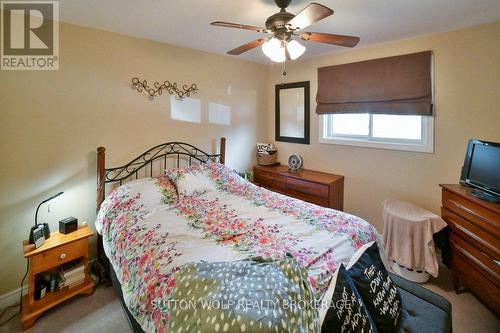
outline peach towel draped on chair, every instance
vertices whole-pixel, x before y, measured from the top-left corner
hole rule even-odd
[[[438,263],[433,238],[433,234],[443,229],[446,225],[445,221],[439,216],[412,204],[398,200],[392,199],[387,199],[382,203],[383,209],[384,230],[383,234],[385,245],[386,254],[389,261],[394,261],[401,265],[411,269],[424,271],[435,277],[438,277]]]

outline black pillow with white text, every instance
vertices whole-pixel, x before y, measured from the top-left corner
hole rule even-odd
[[[321,333],[378,333],[376,326],[367,309],[345,267],[341,264],[333,278],[331,284],[324,297],[328,301],[329,305],[322,322]]]
[[[390,277],[380,257],[379,249],[375,241],[360,248],[351,261],[348,266],[348,272],[364,302],[379,331],[386,333],[391,333],[395,332],[401,313],[401,300],[398,289]]]

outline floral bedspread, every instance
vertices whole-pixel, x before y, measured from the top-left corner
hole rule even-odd
[[[229,262],[259,256],[275,259],[283,259],[288,254],[294,257],[308,273],[308,277],[316,298],[321,299],[333,274],[340,263],[347,263],[356,250],[364,244],[375,240],[380,242],[380,237],[375,228],[361,218],[338,211],[321,207],[263,189],[245,180],[223,165],[214,163],[173,171],[178,172],[205,172],[214,183],[216,190],[194,195],[178,195],[176,187],[169,177],[173,175],[170,169],[165,176],[135,180],[115,189],[102,204],[96,222],[97,231],[103,235],[104,249],[114,268],[122,287],[125,303],[145,332],[167,332],[171,314],[167,305],[172,302],[172,290],[176,283],[176,274],[184,264],[195,262]]]

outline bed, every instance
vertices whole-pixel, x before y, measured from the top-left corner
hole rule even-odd
[[[261,188],[243,179],[225,165],[225,139],[221,138],[218,154],[209,154],[189,144],[178,142],[171,142],[153,147],[130,162],[120,167],[106,168],[104,147],[98,148],[97,229],[99,235],[98,256],[109,262],[110,273],[123,300],[134,329],[149,332],[165,332],[173,314],[155,305],[168,300],[176,283],[176,274],[186,263],[207,262],[233,262],[258,257],[279,260],[291,255],[304,268],[315,298],[321,299],[339,263],[347,263],[356,250],[368,242],[377,241],[382,249],[379,235],[373,226],[356,216],[308,203]],[[201,172],[208,178],[206,191],[188,192],[172,179],[186,179]],[[182,183],[197,188],[204,180],[195,179],[192,183]],[[107,194],[106,184],[120,185]],[[173,165],[167,163],[173,158]],[[159,170],[157,177],[154,170]]]

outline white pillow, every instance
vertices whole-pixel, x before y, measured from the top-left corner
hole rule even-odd
[[[349,262],[346,266],[347,271],[349,269],[356,263],[366,250],[368,248],[376,241],[373,241],[365,244],[357,250],[351,258]],[[387,271],[392,272],[393,272],[392,269],[388,263],[384,248],[384,247],[380,245],[383,244],[380,240],[377,244],[377,245],[379,249],[379,254],[382,262]]]
[[[359,259],[364,253],[366,250],[368,248],[373,245],[374,241],[370,242],[365,244],[361,247],[354,253],[346,267],[347,270],[351,268]]]
[[[180,178],[175,181],[177,186],[178,194],[183,195],[190,196],[200,194],[217,190],[212,181],[204,172],[196,172],[192,173],[184,173]]]

